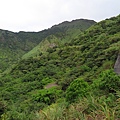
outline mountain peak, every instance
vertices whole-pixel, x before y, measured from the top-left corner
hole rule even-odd
[[[88,28],[92,25],[96,23],[94,20],[82,19],[77,19],[75,20],[69,21],[65,21],[56,25],[52,26],[51,29],[58,28],[63,29],[61,30],[66,30],[70,28],[72,29],[73,28],[77,28],[82,30],[86,30]]]

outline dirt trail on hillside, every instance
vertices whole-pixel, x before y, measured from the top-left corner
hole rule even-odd
[[[56,87],[54,86],[58,87],[59,86],[55,83],[50,83],[44,87],[46,88],[44,89],[48,89],[52,87]]]

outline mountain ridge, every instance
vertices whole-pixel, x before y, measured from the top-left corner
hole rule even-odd
[[[21,59],[18,63],[14,65],[10,71],[3,74],[0,78],[0,103],[1,117],[5,117],[11,120],[55,120],[53,119],[62,120],[68,120],[79,119],[92,120],[113,119],[117,120],[120,116],[120,76],[115,73],[113,68],[117,58],[120,51],[120,15],[107,19],[93,25],[84,31],[73,29],[69,29],[65,32],[60,33],[66,29],[66,27],[62,29],[63,25],[60,29],[55,29],[50,32],[47,37],[40,42],[39,45],[34,48],[25,57],[25,59]],[[51,34],[54,30],[57,34]],[[45,88],[50,85],[49,89]],[[4,110],[4,105],[6,107]]]
[[[63,36],[63,35],[68,29],[72,29],[72,28],[68,26],[70,25],[67,26],[69,27],[64,30],[60,29],[59,25],[58,27],[46,29],[39,32],[26,32],[22,31],[18,32],[13,32],[6,30],[0,30],[0,57],[1,55],[0,64],[0,72],[3,72],[7,67],[8,66],[12,65],[14,63],[18,62],[24,54],[28,52],[34,48],[36,46],[43,40],[48,36],[50,35]],[[91,24],[85,25],[86,23],[85,21],[84,24],[82,22],[83,26],[82,24],[83,27],[84,25],[86,30],[86,26],[89,27],[95,23],[95,22],[90,23]],[[87,21],[89,24],[89,20]],[[78,25],[82,23],[80,23],[76,25]],[[79,29],[81,29],[80,27]]]

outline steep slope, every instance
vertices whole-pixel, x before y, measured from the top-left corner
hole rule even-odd
[[[88,102],[84,102],[84,106],[80,109],[82,116],[88,115],[100,107],[100,113],[103,109],[105,105],[105,111],[109,112],[106,109],[110,107],[110,111],[112,111],[111,109],[117,105],[117,101],[116,101],[118,97],[116,91],[120,92],[119,86],[120,84],[119,77],[112,72],[107,72],[103,73],[102,77],[99,79],[99,75],[102,71],[113,68],[119,52],[120,50],[120,14],[119,16],[108,19],[100,22],[91,27],[84,32],[77,36],[68,43],[61,46],[50,47],[45,51],[48,53],[36,54],[38,55],[27,59],[23,59],[12,69],[10,73],[2,76],[0,80],[0,88],[1,92],[0,95],[1,101],[4,101],[7,105],[8,109],[6,115],[11,119],[18,119],[18,120],[22,118],[31,120],[36,119],[31,117],[35,111],[38,111],[38,117],[41,112],[40,110],[57,101],[58,104],[65,98],[68,102],[75,101],[76,95],[80,99],[84,100],[89,100],[88,98],[82,99],[84,95],[86,98],[86,92],[95,92],[96,97],[94,99],[90,98],[91,102],[89,104],[85,104]],[[93,102],[94,102],[97,96],[97,100],[104,100],[103,106],[100,105],[96,107]],[[45,89],[45,86],[50,83],[57,84],[55,88]],[[62,115],[64,116],[71,111],[67,111],[69,106],[65,105],[67,106]],[[98,90],[99,83],[101,85],[102,92]],[[119,111],[117,110],[116,116],[119,116]],[[45,119],[47,119],[47,115],[44,111]],[[56,41],[56,37],[52,36],[51,39],[55,38],[54,42]],[[79,111],[79,106],[75,108]],[[82,97],[80,96],[82,91],[83,95]],[[103,115],[103,112],[97,115]],[[96,80],[98,83],[93,84]],[[108,104],[112,106],[106,107]],[[113,83],[113,86],[108,84]],[[49,43],[46,43],[49,47]],[[81,100],[79,103],[83,103]],[[83,108],[85,108],[83,112],[82,110]],[[94,112],[94,116],[96,113]],[[103,81],[106,80],[107,82]]]
[[[40,55],[44,53],[44,54],[48,52],[46,51],[50,49],[48,48],[52,48],[62,45],[62,41],[57,37],[55,35],[51,35],[47,37],[43,40],[35,47],[30,51],[22,56],[22,59],[28,59],[30,57],[35,57]]]
[[[5,30],[0,30],[0,68],[1,72],[5,70],[6,68],[14,63],[15,63],[20,60],[21,56],[30,50],[38,44],[41,40],[38,33],[22,33],[24,32],[15,33]],[[32,34],[32,38],[31,36]]]
[[[83,19],[76,19],[78,20],[74,20],[70,22],[68,21],[63,22],[57,25],[55,25],[51,28],[54,32],[56,28],[56,31],[58,28],[61,32],[65,32],[70,29],[80,29],[82,31],[86,30],[88,28],[93,24],[95,24],[95,21],[91,20]]]
[[[82,32],[89,28],[91,25],[95,24],[95,21],[91,20],[83,19],[77,19],[79,20],[74,20],[70,22],[66,21],[61,23],[57,25],[52,26],[50,29],[48,29],[50,35],[49,35],[38,44],[40,45],[38,45],[29,52],[22,57],[22,58],[33,57],[42,53],[46,52],[47,50],[48,49],[52,47],[52,46],[56,47],[54,46],[61,46],[65,43],[67,43],[71,41],[71,40],[77,36]]]
[[[53,34],[54,35],[57,37],[63,37],[70,33],[71,29],[73,29],[73,26],[75,31],[76,29],[80,31],[80,30],[84,30],[91,26],[91,25],[95,24],[95,22],[91,20],[78,20],[76,21],[68,23],[70,24],[65,24],[61,23],[62,26],[66,28],[62,30],[60,25],[53,26],[52,28],[48,29],[38,32],[26,32],[20,31],[22,32],[15,33],[5,30],[0,30],[0,72],[3,72],[6,68],[14,63],[15,63],[20,60],[22,56],[33,48],[37,45],[44,39],[48,36]],[[74,25],[78,24],[76,25],[78,26],[74,26]],[[72,23],[72,27],[71,25]],[[81,26],[83,27],[80,27]]]

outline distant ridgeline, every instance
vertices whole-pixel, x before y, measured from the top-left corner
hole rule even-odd
[[[84,29],[89,22],[91,23],[91,21],[87,20],[82,20],[80,25],[78,21],[68,22],[64,22],[49,29],[41,32],[33,33],[22,32],[18,33],[13,33],[0,31],[0,69],[4,68],[4,69],[11,65],[13,67],[12,68],[3,72],[0,78],[0,115],[2,119],[13,120],[57,120],[64,120],[82,119],[101,120],[104,118],[108,119],[113,118],[114,120],[118,120],[120,117],[120,76],[115,73],[120,74],[120,15],[116,16],[109,19],[104,20],[98,23],[92,22],[89,26],[87,30]],[[18,58],[21,59],[17,62],[16,62]],[[4,106],[7,108],[4,111]],[[12,65],[14,61],[16,64]],[[112,71],[114,67],[115,72]]]
[[[119,53],[114,67],[114,71],[118,74],[120,74],[120,55]]]
[[[90,20],[78,19],[80,20],[76,20],[69,22],[64,22],[57,25],[55,25],[48,29],[43,30],[39,32],[27,32],[21,31],[17,33],[12,32],[7,30],[1,30],[0,28],[0,73],[1,73],[8,68],[8,67],[17,62],[21,59],[22,56],[31,50],[47,37],[51,35],[53,35],[57,38],[60,38],[59,41],[64,38],[66,39],[66,37],[64,36],[68,36],[68,38],[67,39],[70,40],[72,34],[75,33],[77,33],[73,35],[80,34],[80,32],[85,30],[97,22]]]

